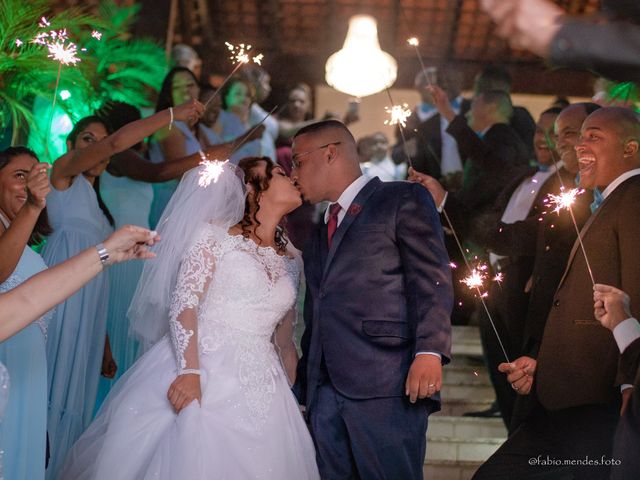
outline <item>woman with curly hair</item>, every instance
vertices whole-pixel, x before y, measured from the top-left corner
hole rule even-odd
[[[295,376],[297,356],[293,342],[294,310],[301,270],[300,253],[291,246],[279,225],[283,216],[301,204],[300,194],[281,168],[264,157],[242,159],[237,167],[230,163],[202,165],[186,173],[159,223],[161,239],[154,263],[146,264],[129,312],[133,330],[149,349],[112,389],[96,418],[70,452],[61,476],[66,480],[117,478],[121,480],[187,478],[191,480],[226,479],[318,479],[314,446],[290,388]]]

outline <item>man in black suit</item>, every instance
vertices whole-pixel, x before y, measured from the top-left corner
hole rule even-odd
[[[456,140],[461,156],[464,160],[464,171],[462,189],[449,194],[437,180],[429,176],[424,176],[422,182],[432,194],[439,209],[446,203],[448,215],[458,233],[466,239],[474,240],[476,221],[489,211],[501,192],[521,169],[527,166],[529,161],[528,150],[518,135],[508,124],[513,111],[509,95],[502,91],[481,92],[473,100],[468,116],[457,115],[451,107],[445,92],[436,85],[428,88],[441,115],[449,121],[448,131]]]
[[[594,314],[596,318],[606,328],[611,330],[621,354],[621,363],[635,379],[630,400],[623,413],[617,428],[614,443],[612,458],[620,462],[612,467],[612,480],[622,480],[635,478],[640,470],[640,457],[637,452],[640,441],[640,323],[631,314],[629,295],[618,289],[609,285],[595,284],[594,289]]]
[[[439,69],[432,67],[425,72],[421,70],[416,75],[414,85],[421,98],[421,102],[414,108],[403,130],[406,143],[406,148],[410,156],[414,169],[433,177],[448,184],[458,182],[462,171],[463,165],[455,140],[446,130],[449,122],[444,119],[433,104],[433,99],[426,88],[436,81],[446,93],[455,112],[463,115],[468,112],[471,102],[460,95],[461,84],[458,72]],[[399,128],[396,132],[396,143],[392,151],[392,158],[398,163],[407,161],[405,147]]]
[[[511,96],[511,86],[512,80],[510,75],[504,67],[496,65],[488,65],[475,77],[474,84],[474,97],[483,92],[502,91]],[[508,124],[516,131],[527,148],[531,158],[533,152],[533,138],[536,126],[534,119],[526,108],[519,106],[513,106],[513,111]]]
[[[474,240],[483,248],[491,252],[490,259],[494,272],[500,272],[504,277],[504,283],[491,285],[488,302],[496,328],[510,357],[520,356],[523,340],[523,326],[528,303],[528,295],[525,291],[525,286],[531,275],[535,250],[535,235],[538,224],[538,217],[547,209],[546,198],[549,193],[558,193],[560,187],[556,170],[562,166],[555,164],[550,138],[553,134],[554,122],[561,109],[551,109],[542,113],[536,127],[534,145],[537,167],[522,167],[514,172],[514,178],[501,193],[493,205],[481,218]],[[502,348],[491,325],[486,317],[482,315],[480,323],[481,337],[487,365],[492,383],[496,391],[497,404],[489,410],[467,413],[471,416],[494,416],[493,411],[501,415],[507,427],[511,425],[511,418],[516,395],[504,376],[498,372],[497,367],[505,358]],[[411,179],[428,185],[428,178],[413,171]]]

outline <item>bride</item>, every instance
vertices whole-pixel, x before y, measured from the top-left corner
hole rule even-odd
[[[67,480],[84,479],[140,480],[145,479],[231,480],[254,479],[295,480],[318,479],[314,446],[289,387],[294,379],[297,356],[292,339],[296,299],[301,266],[300,253],[288,244],[278,225],[284,215],[301,205],[300,194],[283,171],[265,158],[247,158],[236,167],[226,162],[218,179],[209,165],[198,167],[186,173],[158,225],[163,241],[156,250],[157,259],[146,265],[129,312],[134,332],[148,345],[153,345],[115,385],[94,421],[70,451],[60,478]]]

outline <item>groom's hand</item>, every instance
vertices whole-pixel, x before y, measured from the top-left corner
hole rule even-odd
[[[432,396],[441,389],[442,381],[442,367],[440,358],[434,355],[428,354],[421,354],[416,356],[410,368],[406,382],[406,395],[409,396],[411,403],[415,403],[417,399],[423,399]]]

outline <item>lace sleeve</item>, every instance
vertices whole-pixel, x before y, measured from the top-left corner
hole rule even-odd
[[[179,375],[185,373],[196,373],[199,369],[198,342],[197,336],[198,322],[197,314],[199,306],[213,274],[216,260],[221,254],[219,242],[213,230],[208,228],[199,238],[184,257],[181,263],[175,288],[171,299],[169,315],[169,332],[176,357]]]
[[[295,343],[295,328],[297,324],[298,310],[298,296],[296,296],[296,300],[291,309],[287,312],[279,323],[275,331],[273,341],[275,345],[283,368],[287,375],[290,385],[293,385],[295,381],[298,359],[298,354]],[[301,275],[303,269],[302,258],[299,251],[290,246],[287,253],[295,258],[295,271],[292,272],[299,291],[299,286]]]

